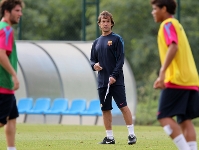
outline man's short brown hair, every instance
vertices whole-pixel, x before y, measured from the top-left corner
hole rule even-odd
[[[106,18],[110,17],[112,25],[112,27],[113,27],[115,23],[113,19],[113,17],[111,13],[107,11],[102,11],[99,16],[98,19],[98,23],[97,21],[98,25],[100,23],[102,18]]]

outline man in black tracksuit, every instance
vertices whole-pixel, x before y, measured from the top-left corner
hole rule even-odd
[[[104,124],[106,131],[106,136],[100,144],[116,144],[113,136],[112,125],[112,116],[111,112],[112,108],[112,96],[115,101],[118,107],[121,111],[124,117],[128,130],[129,134],[128,139],[128,144],[135,144],[137,139],[134,132],[134,128],[131,111],[129,109],[127,105],[126,98],[125,88],[124,83],[123,66],[124,62],[124,43],[122,37],[112,32],[112,28],[114,25],[112,14],[107,11],[103,11],[98,18],[98,24],[102,32],[101,36],[95,40],[92,46],[90,60],[91,66],[94,71],[98,71],[98,92],[100,100],[101,107],[103,115]],[[110,84],[109,92],[107,89]],[[107,90],[108,94],[106,96]]]
[[[94,71],[95,71],[94,67],[95,63],[99,62],[100,65],[103,69],[98,72],[98,88],[108,87],[107,86],[107,85],[109,81],[109,77],[112,77],[117,80],[116,81],[112,86],[118,85],[123,86],[124,86],[123,66],[124,62],[124,44],[122,38],[118,35],[112,32],[109,35],[105,36],[101,36],[97,39],[95,41],[93,44],[91,52],[91,65]]]

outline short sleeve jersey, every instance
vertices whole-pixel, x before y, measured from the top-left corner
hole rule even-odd
[[[198,90],[199,82],[198,75],[195,64],[189,44],[185,33],[183,28],[176,19],[172,18],[169,18],[162,23],[159,30],[158,37],[158,43],[160,55],[161,63],[165,63],[164,62],[168,48],[171,43],[176,43],[178,46],[178,50],[175,56],[167,70],[165,79],[166,87],[171,88],[176,88],[187,89]]]
[[[13,46],[14,42],[14,34],[13,30],[11,26],[8,25],[0,29],[0,50],[5,50],[8,56],[9,58],[9,56],[12,52],[14,45]],[[13,90],[3,87],[2,88],[0,84],[0,93],[9,94],[13,94],[14,92]],[[5,22],[0,22],[1,24],[5,24]]]

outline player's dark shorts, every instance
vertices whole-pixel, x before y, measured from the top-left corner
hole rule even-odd
[[[168,88],[163,90],[162,89],[159,101],[159,106],[158,110],[157,119],[161,119],[163,118],[176,116],[177,120],[177,121],[179,124],[186,120],[191,119],[193,119],[199,116],[199,95],[198,91],[193,90],[175,89]]]
[[[110,110],[114,109],[112,107],[112,98],[114,99],[118,107],[119,108],[123,108],[121,107],[127,106],[126,98],[125,87],[123,86],[110,86],[109,92],[105,100],[104,102],[104,100],[107,88],[108,87],[103,88],[99,88],[98,91],[99,97],[100,99],[101,109],[105,111],[106,110]]]
[[[0,123],[5,124],[6,124],[8,119],[10,120],[13,119],[17,118],[19,115],[17,107],[16,100],[14,94],[1,94],[0,92]]]

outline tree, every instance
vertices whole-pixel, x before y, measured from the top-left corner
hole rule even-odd
[[[196,65],[199,72],[199,56],[198,58],[199,50],[199,45],[198,47],[199,39],[199,27],[198,29],[199,21],[198,17],[199,11],[199,3],[198,1],[186,0],[181,0],[181,20],[180,20],[185,30],[191,46],[193,55],[195,59]]]
[[[26,6],[23,12],[22,25],[22,39],[25,40],[80,40],[81,38],[80,32],[81,30],[81,3],[79,3],[79,0],[55,0],[57,1],[51,0],[42,0],[38,2],[40,3],[30,0],[24,0]]]

